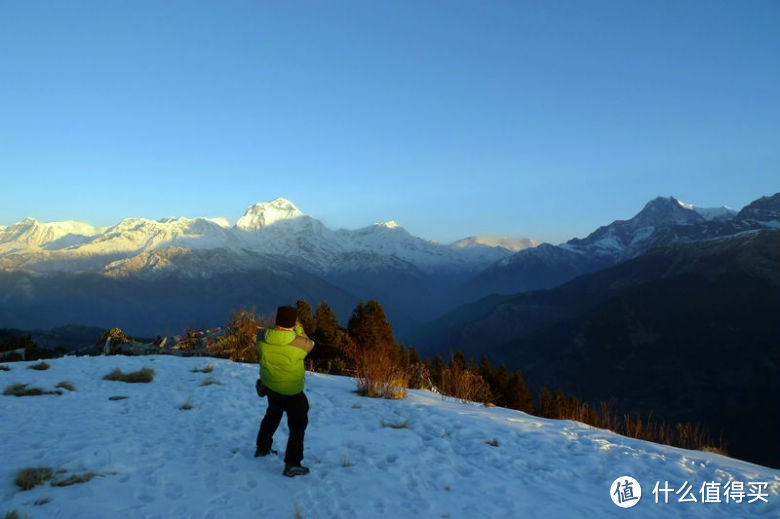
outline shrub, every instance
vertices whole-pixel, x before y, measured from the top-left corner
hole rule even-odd
[[[193,403],[192,405],[191,399],[189,399],[178,408],[181,410],[190,410],[194,408]]]
[[[41,370],[48,370],[50,367],[50,365],[44,361],[41,361],[40,363],[28,366],[28,369]]]
[[[3,519],[22,519],[23,516],[20,516],[16,509],[8,512],[3,516]]]
[[[148,383],[153,381],[155,373],[154,369],[150,367],[145,367],[137,371],[128,373],[123,372],[118,368],[116,368],[111,372],[103,377],[104,380],[119,381],[130,383]]]
[[[68,381],[60,381],[56,386],[56,388],[60,388],[65,389],[69,391],[75,391],[76,389],[75,385],[72,383]]]
[[[127,399],[129,398],[128,396],[116,395],[114,396],[110,396],[109,399],[111,401],[115,401]]]
[[[409,370],[409,388],[414,389],[426,389],[430,390],[433,386],[431,379],[431,375],[428,366],[421,362],[417,362],[415,363],[410,363],[408,370]]]
[[[215,369],[216,365],[213,363],[209,363],[204,367],[203,368],[193,367],[190,371],[194,373],[210,373]]]
[[[38,485],[40,485],[52,478],[54,473],[50,467],[28,467],[30,468],[19,469],[13,482],[24,491],[29,490]]]
[[[11,368],[5,365],[0,365],[0,371],[10,371]]]
[[[442,383],[440,389],[441,392],[459,399],[462,401],[477,401],[484,402],[490,399],[490,389],[488,385],[476,369],[465,368],[458,363],[453,362],[450,367],[444,370],[442,374]]]
[[[233,313],[224,334],[218,338],[215,344],[211,346],[211,350],[215,355],[228,358],[234,361],[258,363],[257,339],[258,327],[263,326],[266,321],[261,317],[256,317],[254,310],[250,311],[243,310]]]
[[[352,346],[348,353],[355,367],[357,390],[359,394],[370,397],[381,397],[391,399],[400,399],[406,397],[409,376],[401,367],[394,356],[385,348],[374,346],[368,347]]]
[[[125,333],[120,328],[112,328],[104,333],[98,338],[97,342],[101,349],[105,347],[107,341],[109,344],[109,354],[116,354],[121,344],[132,342],[133,339]]]
[[[673,425],[652,417],[652,413],[644,420],[638,416],[627,413],[622,416],[612,410],[607,402],[601,402],[597,408],[591,408],[587,402],[581,402],[576,396],[566,397],[559,389],[552,393],[548,388],[543,388],[540,396],[539,415],[548,418],[576,420],[597,427],[603,428],[625,436],[687,449],[702,449],[727,455],[727,450],[722,440],[716,443],[706,428],[688,423],[677,423]]]

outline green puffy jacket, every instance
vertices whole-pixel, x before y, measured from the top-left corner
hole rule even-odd
[[[297,325],[294,330],[267,329],[262,332],[258,344],[260,371],[260,377],[264,385],[271,390],[284,395],[295,395],[304,390],[304,359],[313,346],[313,342],[306,338],[301,327]]]

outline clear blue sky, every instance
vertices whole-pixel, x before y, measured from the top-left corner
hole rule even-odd
[[[600,225],[632,216],[652,197],[673,195],[693,205],[741,207],[757,197],[780,192],[780,3],[776,1],[437,1],[111,1],[0,1],[0,225],[9,225],[29,215],[43,221],[74,219],[105,226],[126,217],[223,216],[234,222],[250,204],[283,196],[332,228],[356,228],[393,218],[415,235],[446,242],[477,233],[528,236],[556,242],[585,235]]]

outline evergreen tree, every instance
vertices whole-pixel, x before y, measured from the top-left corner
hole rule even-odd
[[[330,336],[334,336],[336,331],[340,328],[340,324],[335,314],[328,304],[323,301],[318,306],[314,314],[314,334],[321,337]]]
[[[403,343],[399,345],[398,363],[400,367],[404,372],[408,372],[410,365],[409,357],[409,353],[407,349]]]
[[[393,334],[391,326],[382,307],[377,301],[372,300],[367,303],[360,302],[354,310],[348,324],[348,334],[357,347],[366,348],[377,347],[389,354],[392,358],[397,359],[399,354],[398,347]]]
[[[480,375],[487,384],[489,388],[491,396],[491,401],[496,405],[506,407],[505,386],[500,383],[498,370],[492,365],[489,359],[486,355],[483,355],[478,371]]]
[[[449,365],[450,369],[455,369],[466,370],[466,363],[464,355],[461,350],[457,350],[452,356],[450,360],[450,364]]]
[[[412,346],[411,345],[408,349],[408,359],[409,365],[414,365],[419,364],[421,363],[421,359],[416,349]]]
[[[297,316],[307,336],[311,336],[315,332],[314,321],[312,314],[312,309],[308,302],[301,300],[296,301]]]
[[[438,353],[434,358],[433,363],[431,369],[431,375],[432,381],[434,385],[440,388],[442,387],[444,370],[445,370],[445,366],[442,358]]]
[[[560,389],[558,389],[553,393],[552,404],[552,411],[553,415],[552,418],[564,418],[568,404],[568,400]]]
[[[525,382],[521,372],[518,370],[513,373],[508,382],[506,395],[507,403],[507,407],[523,411],[530,414],[534,411],[533,399],[532,395]]]
[[[547,387],[543,387],[540,393],[539,402],[538,415],[543,417],[550,418],[554,418],[553,403],[553,396],[551,392]]]

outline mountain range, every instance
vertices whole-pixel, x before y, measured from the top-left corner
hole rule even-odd
[[[555,286],[584,273],[596,271],[635,257],[654,247],[671,243],[699,241],[759,229],[776,229],[780,224],[780,195],[757,199],[738,212],[725,207],[717,208],[698,208],[670,197],[659,197],[649,201],[641,211],[629,220],[619,220],[599,228],[583,239],[573,239],[558,246],[546,244],[503,258],[483,271],[468,283],[466,293],[473,294],[481,290],[483,295],[495,293],[506,294]]]
[[[244,254],[259,254],[269,257],[283,258],[285,262],[320,274],[354,268],[381,268],[401,263],[428,272],[470,272],[524,248],[538,245],[535,240],[485,237],[470,237],[446,246],[413,236],[392,220],[355,230],[331,230],[315,219],[303,213],[291,202],[281,197],[266,203],[259,203],[249,207],[232,228],[223,218],[167,218],[159,220],[128,218],[110,227],[95,227],[85,223],[73,221],[42,223],[30,217],[6,228],[0,227],[0,264],[5,270],[22,268],[33,272],[98,270],[98,266],[109,274],[117,275],[146,268],[159,269],[169,266],[158,264],[139,264],[133,259],[145,254],[152,259],[155,252],[175,247],[191,250],[226,250],[238,255],[228,259],[241,265]],[[85,267],[84,258],[91,258],[90,267]]]
[[[493,363],[521,370],[535,393],[543,387],[560,390],[591,403],[608,402],[617,412],[668,420],[697,422],[723,438],[731,454],[771,466],[780,466],[780,448],[775,440],[780,432],[780,204],[780,194],[754,202],[735,215],[724,219],[688,221],[674,216],[680,210],[672,201],[654,200],[642,211],[661,216],[670,224],[656,233],[653,247],[632,249],[628,229],[639,229],[641,218],[600,229],[584,240],[573,241],[548,251],[575,250],[589,261],[607,256],[610,266],[582,274],[556,287],[509,294],[495,294],[455,309],[410,334],[410,341],[428,355],[439,354],[446,358],[457,350],[476,360],[487,354]],[[606,238],[619,245],[608,255],[598,243]],[[516,256],[535,256],[527,251]],[[615,260],[616,253],[627,259]]]
[[[493,293],[506,294],[555,286],[582,274],[609,267],[664,243],[699,240],[778,225],[777,195],[753,202],[738,213],[727,208],[701,209],[669,197],[652,199],[634,218],[601,227],[584,239],[574,239],[562,245],[541,244],[530,238],[471,237],[446,245],[414,237],[392,220],[355,230],[330,230],[320,221],[302,213],[291,201],[281,198],[249,207],[233,226],[222,218],[126,218],[114,226],[98,227],[75,221],[45,223],[29,218],[0,230],[0,327],[50,327],[74,324],[109,326],[120,324],[140,334],[174,333],[187,326],[210,326],[225,320],[230,311],[243,307],[270,313],[277,303],[304,298],[315,305],[325,299],[344,321],[359,299],[377,299],[383,303],[401,338],[420,325],[457,307]],[[167,309],[167,313],[152,313],[152,309]]]
[[[131,217],[106,228],[73,221],[45,223],[29,218],[0,230],[0,326],[17,327],[59,326],[72,323],[105,326],[119,324],[140,334],[175,333],[187,326],[212,326],[227,319],[231,310],[256,307],[260,312],[272,312],[277,304],[305,298],[316,305],[325,299],[344,320],[360,299],[381,299],[402,330],[450,308],[449,290],[481,269],[524,248],[539,244],[535,240],[498,237],[468,237],[447,246],[413,236],[392,220],[355,230],[332,230],[301,211],[289,200],[279,198],[250,206],[234,226],[219,218],[169,218],[158,220]]]

